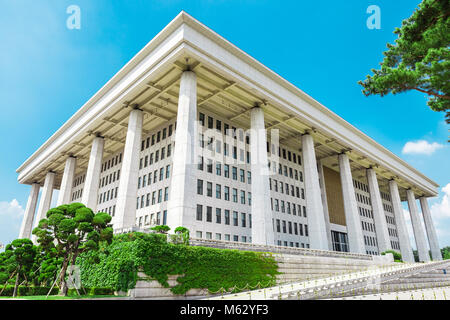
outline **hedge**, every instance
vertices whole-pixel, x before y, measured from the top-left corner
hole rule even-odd
[[[178,275],[177,284],[170,290],[175,294],[184,294],[191,288],[208,289],[212,292],[216,292],[222,288],[228,290],[234,287],[243,288],[248,285],[253,287],[259,284],[261,287],[274,285],[276,278],[278,266],[271,254],[267,253],[180,245],[168,243],[165,235],[157,234],[135,233],[116,235],[111,245],[103,245],[97,258],[99,262],[95,264],[91,263],[94,253],[90,252],[83,254],[77,259],[77,263],[80,267],[82,284],[88,287],[98,287],[109,288],[119,291],[126,291],[136,285],[138,271],[143,271],[150,279],[155,279],[164,287],[169,287],[168,280],[168,275]]]

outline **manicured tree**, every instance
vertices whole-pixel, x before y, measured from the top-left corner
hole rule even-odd
[[[383,53],[385,57],[379,70],[372,69],[373,75],[367,76],[365,80],[358,83],[363,86],[363,92],[366,96],[376,94],[383,96],[389,93],[397,94],[406,91],[415,90],[429,95],[428,106],[435,111],[445,111],[450,109],[450,2],[446,0],[423,0],[418,9],[413,13],[411,17],[403,21],[401,28],[396,28],[394,32],[398,37],[394,45],[387,44],[388,50]]]
[[[68,286],[65,279],[67,269],[70,265],[74,265],[76,259],[80,253],[88,251],[96,251],[100,241],[104,241],[111,242],[113,234],[113,229],[107,225],[111,220],[111,216],[102,212],[94,214],[92,210],[79,203],[74,203],[66,205],[62,205],[52,209],[47,212],[47,219],[42,219],[39,223],[38,227],[32,231],[38,237],[37,241],[44,247],[51,248],[50,242],[56,241],[56,249],[58,256],[62,258],[62,262],[61,271],[59,276],[60,290],[60,294],[67,295]]]
[[[16,277],[13,294],[13,297],[16,297],[20,278],[24,278],[27,279],[27,275],[30,271],[33,265],[36,254],[36,246],[34,246],[31,240],[27,239],[16,239],[6,246],[5,252],[10,252],[10,255],[8,261],[11,266],[15,266],[15,273]],[[9,270],[11,271],[11,267]]]
[[[189,243],[190,233],[189,229],[185,227],[180,226],[175,229],[175,233],[182,236],[184,245],[188,245]]]
[[[158,225],[151,228],[151,230],[153,230],[157,232],[158,233],[167,234],[167,233],[170,229],[170,227],[166,225]]]

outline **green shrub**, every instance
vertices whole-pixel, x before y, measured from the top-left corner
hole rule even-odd
[[[387,253],[392,253],[393,255],[394,261],[397,262],[404,262],[402,261],[402,257],[401,253],[398,252],[394,250],[387,250],[383,252],[382,251],[381,255],[385,255]]]
[[[278,266],[272,255],[266,253],[179,245],[168,243],[165,235],[155,234],[131,233],[115,236],[111,244],[100,248],[99,263],[95,264],[89,263],[89,253],[83,254],[77,259],[77,263],[80,267],[82,284],[88,287],[96,287],[109,288],[119,291],[126,291],[130,288],[134,288],[136,283],[138,270],[142,271],[149,277],[156,280],[165,287],[169,287],[168,280],[168,275],[180,275],[177,279],[178,284],[171,289],[174,294],[183,294],[193,288],[207,288],[212,292],[216,292],[221,288],[230,289],[234,287],[243,288],[247,285],[253,286],[272,286],[276,278]]]

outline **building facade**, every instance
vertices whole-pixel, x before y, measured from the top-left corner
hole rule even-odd
[[[420,261],[429,261],[428,246],[434,259],[441,259],[440,250],[427,201],[428,197],[436,196],[438,185],[297,88],[187,14],[182,12],[151,41],[29,158],[17,169],[19,182],[32,186],[19,237],[31,237],[31,230],[50,208],[53,189],[59,189],[57,204],[80,202],[97,211],[110,213],[115,232],[142,230],[163,224],[174,229],[179,226],[187,227],[193,237],[209,239],[350,252],[375,255],[390,249],[400,251],[405,261],[414,261],[401,202],[408,201]],[[421,214],[416,200],[420,198]]]

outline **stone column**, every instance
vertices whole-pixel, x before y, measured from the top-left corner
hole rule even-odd
[[[46,214],[47,212],[50,208],[51,203],[54,184],[55,174],[54,172],[48,172],[46,175],[43,188],[41,195],[37,212],[36,220],[34,224],[34,228],[38,225],[39,221],[43,219],[46,219]]]
[[[402,206],[397,183],[395,180],[390,180],[389,185],[391,200],[398,233],[399,243],[403,262],[414,263],[414,258],[412,249],[404,217],[403,208]]]
[[[420,197],[420,202],[426,230],[432,257],[432,259],[438,261],[442,260],[442,255],[439,246],[438,240],[432,219],[427,199],[426,197]]]
[[[314,249],[328,250],[328,241],[321,192],[317,167],[317,162],[315,154],[313,137],[309,134],[304,134],[301,139],[302,145],[303,169],[304,173],[305,195],[308,213],[308,222],[310,247]]]
[[[177,227],[182,226],[191,228],[195,225],[196,203],[196,178],[195,155],[197,131],[197,85],[196,74],[191,71],[185,71],[181,76],[177,116],[177,121],[175,137],[175,144],[173,154],[173,167],[168,206],[167,224],[173,232]]]
[[[130,112],[126,140],[123,154],[123,158],[121,172],[121,177],[119,182],[117,202],[116,205],[117,211],[117,223],[115,227],[128,229],[136,225],[136,202],[138,186],[139,166],[140,144],[141,146],[143,119],[143,111],[139,109],[135,109]]]
[[[28,199],[23,219],[19,235],[20,239],[26,238],[31,239],[31,235],[33,225],[33,221],[39,193],[40,185],[34,182],[31,186],[31,190]]]
[[[93,140],[90,155],[83,191],[81,202],[96,213],[98,191],[100,178],[101,168],[103,156],[104,142],[104,137],[96,136]]]
[[[366,172],[373,213],[373,217],[375,226],[377,240],[378,244],[378,248],[380,253],[392,249],[391,247],[386,218],[383,206],[378,183],[376,173],[373,168],[368,168]]]
[[[329,215],[327,199],[325,180],[323,170],[323,165],[320,160],[319,162],[318,160],[317,164],[321,193],[322,203],[324,215],[325,224],[327,237],[328,246],[328,250],[332,251],[333,249],[331,236],[331,232]]]
[[[267,144],[267,137],[265,128],[264,113],[260,107],[253,107],[251,110],[251,135],[250,139],[252,183],[251,182],[252,198],[252,203],[251,207],[252,217],[252,243],[256,244],[271,245],[275,245],[275,240],[272,221],[272,214],[270,198],[269,171],[268,167]]]
[[[363,236],[361,222],[358,211],[350,164],[348,157],[345,153],[339,154],[339,161],[340,175],[343,197],[345,215],[348,239],[349,242],[350,252],[365,254],[366,252]]]
[[[66,161],[63,175],[60,188],[57,202],[57,206],[64,204],[69,204],[71,201],[71,195],[72,187],[75,175],[76,161],[76,157],[69,156]]]
[[[420,220],[420,216],[419,215],[415,197],[413,191],[410,189],[406,191],[409,210],[410,211],[411,221],[412,225],[417,248],[420,262],[426,262],[430,261],[430,259],[426,242],[424,230]]]

